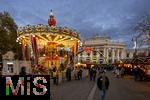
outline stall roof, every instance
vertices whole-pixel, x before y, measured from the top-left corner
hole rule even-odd
[[[121,61],[125,64],[150,64],[150,57],[135,57],[137,58],[129,59],[121,59]]]
[[[150,56],[148,57],[144,60],[145,63],[150,65]]]
[[[150,65],[150,57],[137,57],[133,59],[132,63],[135,64],[148,64],[149,63]]]
[[[131,64],[133,60],[134,59],[126,59],[124,63],[129,64]]]

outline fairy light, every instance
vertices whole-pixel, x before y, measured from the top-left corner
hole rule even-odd
[[[63,38],[61,35],[59,38]]]
[[[44,57],[47,55],[43,54]]]
[[[31,35],[34,37],[35,37],[35,35]]]

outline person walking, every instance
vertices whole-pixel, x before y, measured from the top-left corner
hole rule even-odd
[[[78,75],[76,74],[78,74],[78,70],[76,66],[73,71],[74,75],[74,79],[77,80],[78,79]]]
[[[57,78],[56,67],[54,67],[53,70],[53,84],[56,85],[57,85]]]
[[[120,71],[121,74],[120,75],[122,79],[124,77],[125,71],[125,70],[123,66]]]
[[[105,71],[103,71],[101,76],[97,79],[97,85],[100,91],[100,100],[105,100],[105,96],[107,91],[109,87],[109,78],[105,75]]]
[[[82,72],[83,72],[81,68],[80,68],[77,74],[78,74],[78,80],[82,80]]]
[[[95,81],[96,77],[97,71],[95,67],[93,67],[93,74],[92,78],[93,76],[93,81]]]
[[[68,67],[66,70],[66,75],[67,81],[71,81],[71,67]]]
[[[90,81],[94,80],[93,79],[93,68],[91,66],[89,69],[89,73]]]

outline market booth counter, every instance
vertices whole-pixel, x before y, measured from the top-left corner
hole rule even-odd
[[[150,57],[138,57],[134,59],[133,58],[132,65],[137,66],[142,70],[144,75],[143,78],[147,80],[148,79],[150,79]]]
[[[122,66],[125,70],[125,74],[130,74],[131,75],[133,73],[132,70],[133,72],[132,68],[133,70],[132,59],[123,59],[118,62],[116,62],[117,66],[120,67],[120,70]]]

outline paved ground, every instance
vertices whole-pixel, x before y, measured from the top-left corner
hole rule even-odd
[[[150,100],[150,82],[135,82],[131,76],[127,76],[124,78],[119,78],[121,79],[116,78],[109,72],[107,74],[110,80],[110,87],[108,91],[107,92],[106,100]],[[97,88],[97,87],[94,82],[89,81],[89,79],[85,77],[83,80],[77,81],[79,80],[74,80],[70,82],[68,82],[66,81],[61,84],[57,86],[51,85],[52,97],[52,99],[50,100],[99,100],[99,91]]]
[[[90,82],[87,78],[83,78],[82,80],[75,80],[69,81],[71,82],[66,81],[61,84],[57,86],[53,86],[53,84],[51,88],[52,94],[52,99],[50,100],[87,100],[87,98],[92,88],[93,88],[94,82]]]
[[[150,100],[150,82],[136,82],[134,81],[132,76],[125,76],[125,78],[119,78],[119,79],[114,77],[113,75],[109,73],[110,74],[106,74],[109,76],[110,80],[110,87],[108,91],[107,92],[106,100]],[[99,95],[100,93],[98,89],[96,89],[96,94],[95,92],[94,99],[92,100],[99,100]]]

